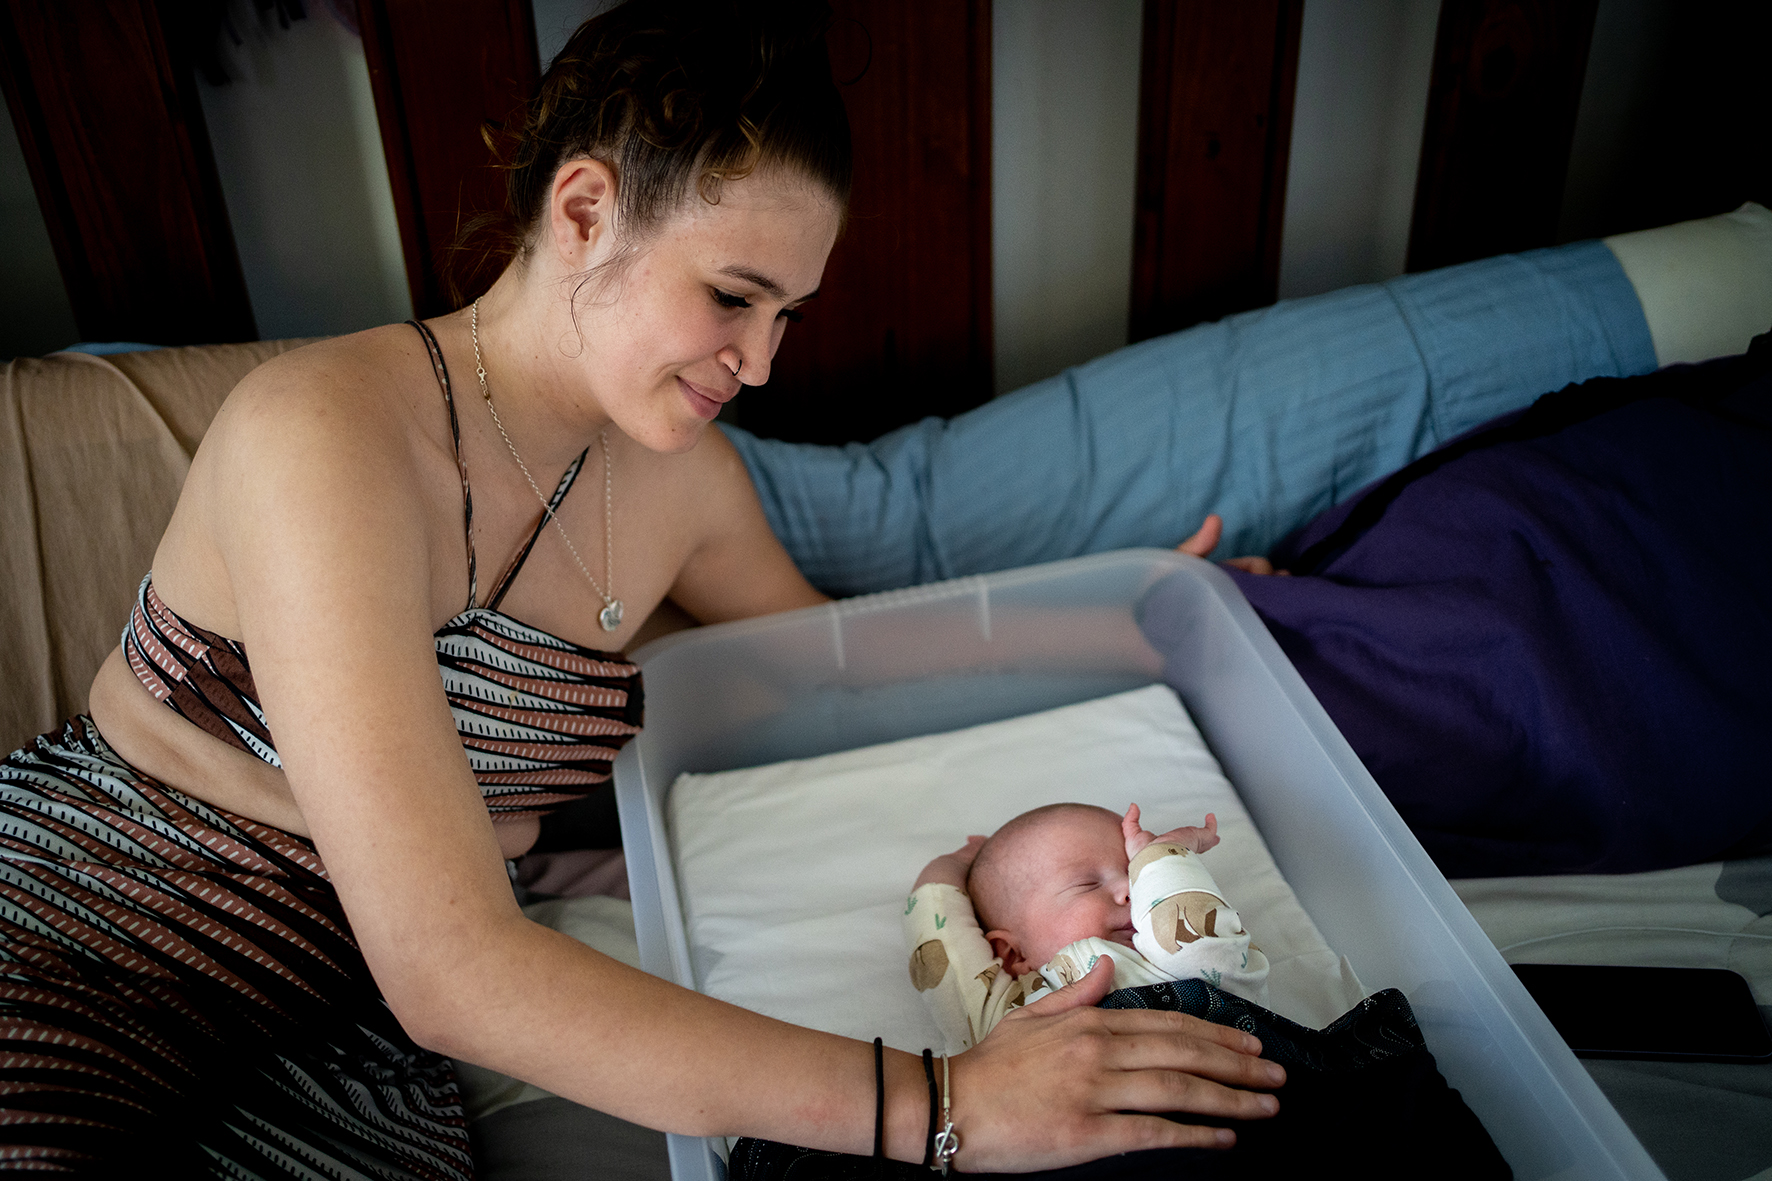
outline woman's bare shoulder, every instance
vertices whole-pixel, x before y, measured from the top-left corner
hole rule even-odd
[[[229,399],[268,405],[294,401],[314,407],[336,403],[341,409],[356,406],[373,406],[383,399],[372,396],[415,384],[420,380],[434,389],[435,384],[422,339],[406,325],[392,325],[317,341],[266,360],[241,380]]]
[[[245,513],[259,514],[278,505],[355,504],[354,512],[397,516],[391,524],[406,528],[421,520],[431,499],[451,500],[457,489],[449,430],[422,341],[415,332],[395,326],[316,343],[272,359],[246,376],[224,402],[195,456],[185,496],[212,537],[221,534],[214,528]]]
[[[267,360],[242,379],[219,410],[205,441],[225,442],[227,449],[242,455],[298,439],[311,441],[331,438],[383,442],[433,434],[446,435],[447,425],[436,411],[438,389],[422,339],[409,326],[393,325],[318,341]]]
[[[416,354],[404,356],[400,329],[378,329],[303,347],[268,361],[243,378],[225,401],[202,441],[154,561],[156,586],[191,619],[233,637],[242,635],[235,600],[245,555],[261,554],[269,538],[277,565],[288,566],[304,547],[329,555],[366,554],[366,561],[392,559],[391,548],[423,546],[437,505],[459,495],[450,460],[448,426],[435,408],[436,388],[416,332],[404,330],[420,347]],[[433,402],[428,417],[415,412],[423,381]],[[351,537],[364,530],[384,540],[373,546],[356,545]]]
[[[711,539],[731,532],[757,511],[755,489],[742,458],[720,430],[710,425],[693,447],[679,453],[654,453],[629,440],[613,459],[619,482],[626,484],[630,493],[646,498],[658,527],[669,531],[687,553]]]

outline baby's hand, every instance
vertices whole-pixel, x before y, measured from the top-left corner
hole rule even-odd
[[[913,888],[919,888],[928,884],[947,884],[961,889],[965,888],[970,868],[986,838],[978,835],[969,836],[964,845],[956,851],[935,858],[923,869]]]
[[[1121,823],[1129,861],[1137,856],[1146,846],[1157,841],[1178,844],[1196,854],[1204,853],[1218,844],[1215,814],[1207,813],[1203,827],[1185,826],[1157,836],[1143,829],[1140,823],[1139,806],[1135,803],[1130,805]]]

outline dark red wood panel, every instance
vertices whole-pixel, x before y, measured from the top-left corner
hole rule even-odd
[[[168,345],[253,340],[257,335],[183,37],[168,35],[187,14],[174,0],[162,7],[149,0],[5,0],[0,5],[0,77],[80,332],[90,340],[135,340]]]
[[[1276,298],[1285,189],[1303,0],[1145,0],[1141,103],[1130,336],[1139,340],[1271,302]]]
[[[444,280],[448,253],[470,218],[504,208],[504,174],[495,165],[482,134],[484,125],[521,117],[521,107],[538,88],[540,72],[530,0],[359,0],[359,14],[415,314],[421,317],[440,315],[456,308]],[[496,268],[476,270],[471,266],[453,268],[463,278],[470,299],[496,276]]]
[[[855,181],[848,228],[829,260],[819,298],[807,307],[805,322],[789,326],[766,386],[746,391],[733,404],[738,424],[765,436],[816,442],[863,441],[928,415],[950,416],[980,404],[991,395],[990,70],[990,0],[836,0],[837,20],[830,39],[833,68],[842,88],[855,144]]]
[[[1408,270],[1419,271],[1554,243],[1598,0],[1444,0],[1441,8],[1407,261]]]

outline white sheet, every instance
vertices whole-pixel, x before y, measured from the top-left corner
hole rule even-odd
[[[1551,876],[1452,880],[1450,884],[1509,963],[1545,963],[1728,969],[1745,977],[1759,1005],[1772,1006],[1772,913],[1761,913],[1772,904],[1772,863],[1755,859],[1628,874]]]
[[[909,981],[899,919],[911,884],[926,861],[1034,806],[1070,800],[1123,810],[1128,802],[1140,802],[1148,829],[1159,832],[1217,813],[1221,843],[1205,861],[1271,962],[1270,1003],[1276,1012],[1318,1028],[1352,1007],[1364,993],[1351,969],[1332,951],[1284,881],[1247,813],[1172,691],[1156,686],[975,728],[763,767],[678,778],[667,799],[668,826],[697,982],[703,992],[781,1019],[911,1051],[940,1044],[939,1034]]]

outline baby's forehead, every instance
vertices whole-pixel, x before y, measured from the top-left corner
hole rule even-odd
[[[1006,851],[1017,857],[1055,855],[1098,840],[1118,838],[1120,817],[1104,809],[1079,805],[1044,811],[1038,814],[1021,817],[998,837],[1005,842]]]

